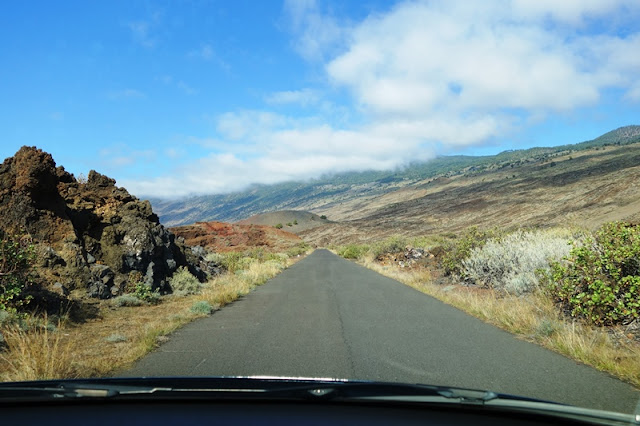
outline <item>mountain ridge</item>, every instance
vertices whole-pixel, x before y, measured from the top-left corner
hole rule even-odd
[[[245,190],[228,194],[206,195],[177,200],[150,200],[162,223],[168,226],[176,226],[203,221],[238,221],[256,214],[284,210],[304,210],[319,214],[327,214],[331,220],[330,211],[338,204],[361,198],[365,199],[378,196],[432,179],[485,172],[528,162],[542,161],[561,154],[609,146],[627,145],[640,141],[640,125],[631,125],[618,128],[589,141],[552,147],[536,147],[519,150],[510,150],[489,156],[469,156],[461,155],[437,157],[426,162],[410,164],[399,170],[350,172],[327,176],[304,182],[287,182],[270,185],[256,184]]]

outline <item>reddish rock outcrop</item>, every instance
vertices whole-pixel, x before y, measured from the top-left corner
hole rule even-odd
[[[129,280],[140,280],[154,289],[170,291],[167,280],[179,266],[187,266],[194,275],[204,280],[205,274],[200,267],[200,260],[191,250],[176,240],[175,236],[161,225],[149,202],[140,200],[115,185],[115,180],[91,170],[85,183],[80,182],[62,167],[57,167],[51,155],[36,148],[26,146],[0,164],[0,228],[9,234],[27,236],[35,243],[37,253],[36,268],[39,280],[52,288],[63,288],[71,290],[84,289],[93,297],[107,298],[121,293]]]

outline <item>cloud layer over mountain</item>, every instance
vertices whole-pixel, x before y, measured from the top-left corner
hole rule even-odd
[[[198,161],[183,164],[164,177],[120,182],[137,194],[162,197],[199,193],[229,192],[256,182],[269,183],[314,177],[324,173],[352,170],[385,169],[465,147],[496,143],[528,126],[547,120],[550,116],[599,107],[606,98],[636,104],[640,96],[640,34],[635,23],[640,16],[640,3],[627,1],[504,1],[406,1],[386,10],[374,12],[359,21],[350,20],[313,1],[286,1],[283,14],[293,47],[319,76],[309,87],[287,87],[265,95],[263,107],[232,110],[214,117],[215,134],[203,144],[211,153]]]

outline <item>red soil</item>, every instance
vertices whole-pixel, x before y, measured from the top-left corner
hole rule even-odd
[[[264,225],[243,225],[219,222],[197,222],[196,224],[169,228],[173,233],[185,239],[186,244],[193,246],[198,245],[218,252],[235,251],[242,251],[253,248],[260,247],[273,252],[284,251],[303,242],[301,238],[289,232]]]

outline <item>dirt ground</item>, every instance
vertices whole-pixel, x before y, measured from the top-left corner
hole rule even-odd
[[[192,246],[201,246],[217,252],[242,251],[256,247],[260,247],[272,252],[284,251],[302,243],[302,239],[295,234],[269,226],[259,225],[243,225],[220,222],[197,222],[196,224],[170,228],[174,234],[185,239],[186,244]]]

